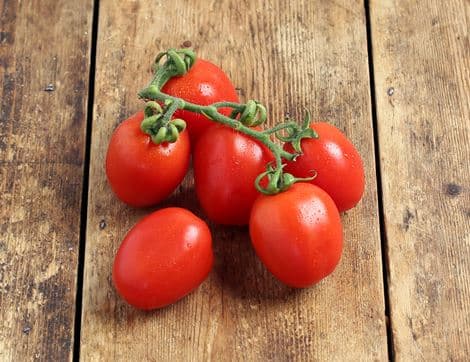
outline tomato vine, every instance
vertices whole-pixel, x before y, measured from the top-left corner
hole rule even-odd
[[[225,102],[219,102],[205,106],[188,102],[180,98],[171,96],[160,90],[170,78],[185,75],[196,61],[195,53],[189,49],[171,49],[157,55],[154,65],[154,77],[148,86],[139,92],[139,97],[147,101],[144,112],[145,117],[141,125],[142,131],[150,135],[153,142],[157,144],[165,142],[175,142],[180,134],[185,128],[185,122],[180,119],[172,119],[173,114],[179,109],[202,114],[214,122],[220,123],[257,140],[265,145],[274,154],[275,164],[268,164],[266,171],[260,174],[255,181],[255,186],[258,191],[267,195],[279,193],[287,189],[296,182],[312,180],[316,175],[305,178],[298,178],[289,173],[283,171],[284,166],[283,159],[290,161],[294,160],[302,152],[300,144],[303,138],[317,138],[318,136],[314,130],[309,127],[310,117],[308,112],[302,124],[290,120],[265,130],[257,130],[252,127],[265,123],[267,116],[266,108],[259,102],[255,100],[249,100],[245,103]],[[291,143],[295,152],[291,153],[285,150],[277,143],[272,140],[272,135],[282,142]],[[231,108],[232,110],[228,117],[219,112],[219,108]],[[268,181],[266,186],[262,186],[262,181],[266,176]]]

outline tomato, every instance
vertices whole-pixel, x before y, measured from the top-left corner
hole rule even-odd
[[[266,170],[266,166],[273,158],[272,154],[264,145],[246,135],[224,126],[216,125],[202,135],[194,150],[193,159],[195,186],[197,196],[202,208],[210,219],[216,223],[230,225],[244,225],[248,223],[252,206],[259,193],[254,186],[254,182],[257,176]]]
[[[200,105],[207,105],[222,101],[239,102],[239,98],[233,85],[227,75],[217,66],[207,61],[198,58],[195,63],[185,75],[171,78],[162,88],[162,92],[172,96],[181,98],[186,101]],[[186,121],[187,126],[193,146],[204,131],[214,124],[214,123],[203,115],[185,110],[178,110],[175,114],[175,118],[180,118]],[[227,116],[231,113],[231,108],[220,108],[219,112]]]
[[[262,195],[255,201],[251,214],[249,226],[252,243],[257,254],[270,272],[281,281],[290,286],[299,288],[309,286],[316,283],[328,275],[334,270],[340,259],[343,241],[340,215],[333,201],[328,194],[317,186],[306,183],[296,183],[287,190],[275,195]]]
[[[204,222],[189,211],[181,208],[174,207],[159,210],[145,217],[130,230],[122,242],[116,255],[113,267],[113,282],[119,294],[130,304],[138,308],[148,310],[166,306],[182,298],[196,288],[205,280],[213,265],[212,240],[210,230]]]
[[[181,182],[185,175],[189,166],[190,152],[190,146],[188,134],[185,130],[180,135],[175,143],[163,143],[158,145],[152,142],[151,137],[141,131],[140,126],[144,116],[142,111],[134,115],[120,124],[111,137],[106,157],[106,175],[113,191],[124,202],[135,207],[141,207],[153,205],[168,197]]]
[[[304,139],[300,142],[303,153],[294,161],[288,162],[285,171],[290,173],[297,177],[307,177],[312,175],[312,171],[316,171],[318,176],[310,182],[326,191],[334,200],[339,211],[344,211],[350,209],[356,205],[362,197],[364,190],[365,182],[363,162],[357,150],[354,146],[339,129],[330,124],[322,122],[311,123],[311,128],[318,132],[319,138],[315,139]],[[283,147],[289,152],[294,152],[291,144],[287,143]]]

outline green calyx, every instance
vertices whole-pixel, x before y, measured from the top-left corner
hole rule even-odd
[[[284,128],[286,129],[287,135],[282,135],[276,130],[276,136],[280,141],[291,143],[294,150],[300,154],[302,153],[301,144],[302,139],[307,138],[318,138],[318,134],[310,127],[310,122],[311,118],[308,110],[306,110],[306,114],[303,121],[301,127],[295,122],[288,119],[286,121],[288,126]]]
[[[168,51],[159,53],[156,58],[154,62],[154,70],[156,73],[160,69],[166,69],[164,70],[173,74],[173,76],[181,76],[188,72],[190,68],[194,65],[196,58],[195,53],[190,49],[169,49]],[[162,59],[164,59],[164,63],[160,64]]]
[[[260,125],[266,121],[267,117],[267,112],[265,107],[259,102],[255,100],[248,100],[246,104],[239,106],[241,107],[234,108],[231,114],[230,113],[230,118],[236,119],[238,116],[238,119],[242,124],[250,127],[254,127]]]
[[[294,183],[299,182],[308,182],[312,180],[317,176],[316,172],[310,177],[302,178],[298,178],[289,173],[282,172],[285,165],[283,163],[280,168],[274,168],[271,164],[267,164],[267,170],[256,177],[255,182],[255,186],[258,191],[266,195],[271,195],[279,193],[284,191],[290,188]],[[267,182],[266,187],[262,185],[264,178],[267,178]]]
[[[232,102],[219,102],[205,106],[185,101],[181,98],[170,96],[160,90],[171,77],[185,75],[196,61],[195,53],[188,49],[171,49],[158,55],[154,63],[155,74],[149,85],[138,93],[139,97],[147,101],[145,109],[145,117],[141,125],[142,131],[150,135],[152,141],[158,144],[165,142],[174,142],[178,139],[178,135],[184,130],[186,125],[182,119],[172,119],[173,114],[179,109],[202,114],[212,121],[225,125],[258,141],[266,146],[272,153],[275,159],[274,164],[267,165],[267,170],[259,175],[255,181],[255,186],[258,191],[267,195],[275,194],[284,191],[296,182],[311,181],[316,175],[306,178],[297,178],[290,174],[283,172],[284,165],[282,160],[293,161],[302,152],[301,141],[305,138],[318,138],[316,132],[310,128],[310,115],[308,111],[301,125],[290,119],[267,130],[259,131],[253,128],[265,122],[267,118],[266,107],[256,100],[249,100],[245,104]],[[272,140],[272,134],[281,142],[292,144],[295,154],[285,151],[282,146]],[[232,110],[228,117],[219,112],[219,108],[228,108]]]
[[[160,90],[169,79],[176,76],[181,76],[187,73],[195,63],[196,59],[194,52],[190,49],[169,49],[168,51],[159,53],[156,58],[153,65],[154,76],[147,88],[139,92],[139,97],[145,99],[155,99],[155,93],[160,91]]]
[[[181,119],[170,119],[174,113],[178,108],[178,105],[175,105],[175,102],[167,102],[166,107],[162,108],[157,102],[149,101],[146,105],[144,112],[145,117],[141,124],[141,130],[150,136],[152,140],[155,144],[160,144],[165,142],[174,143],[178,138],[180,133],[183,132],[186,127],[185,121]]]

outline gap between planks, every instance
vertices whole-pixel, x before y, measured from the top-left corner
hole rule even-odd
[[[80,222],[79,250],[77,272],[77,281],[75,307],[74,336],[73,349],[73,361],[79,362],[80,358],[80,345],[82,309],[83,282],[86,239],[87,214],[88,204],[89,176],[90,160],[91,138],[93,118],[94,93],[95,83],[96,55],[98,26],[99,18],[99,0],[94,0],[93,7],[91,41],[89,76],[89,84],[87,104],[86,132],[85,141],[85,155],[83,169],[82,194],[81,199]]]
[[[387,256],[387,239],[385,230],[384,213],[382,186],[380,160],[380,147],[377,120],[377,108],[374,69],[374,62],[372,48],[373,46],[372,41],[370,7],[369,0],[364,0],[367,43],[367,48],[369,72],[370,98],[372,123],[373,129],[376,179],[379,225],[381,244],[382,265],[384,297],[384,309],[386,322],[387,342],[387,349],[389,361],[394,361],[393,344],[392,321],[390,317],[390,306],[389,283],[388,279],[389,273],[389,260]]]

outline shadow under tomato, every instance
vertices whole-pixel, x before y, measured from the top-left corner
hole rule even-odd
[[[166,208],[173,207],[177,207],[186,209],[190,211],[200,218],[205,220],[206,222],[204,214],[199,205],[192,180],[193,176],[193,172],[190,168],[187,174],[181,184],[174,190],[172,194],[158,204],[144,208],[135,208],[136,211],[144,213],[146,215],[154,211]]]
[[[120,297],[112,284],[111,277],[108,277],[109,288],[105,295],[101,294],[97,299],[97,308],[88,312],[90,317],[97,320],[103,325],[108,325],[112,322],[117,326],[123,326],[118,328],[125,328],[128,333],[134,329],[141,330],[143,324],[148,323],[155,324],[157,321],[169,318],[173,321],[178,319],[181,315],[187,312],[189,306],[194,302],[194,298],[205,298],[204,286],[200,286],[184,297],[178,300],[173,303],[161,308],[149,310],[144,310],[133,307]],[[203,293],[200,295],[197,293]]]
[[[193,170],[191,166],[182,182],[174,191],[169,197],[151,209],[156,210],[169,207],[177,207],[184,208],[190,211],[200,218],[207,222],[204,214],[199,205],[199,204],[194,187],[193,174]]]
[[[213,235],[213,245],[215,257],[214,269],[213,272],[220,283],[221,288],[230,292],[234,298],[265,300],[285,299],[289,296],[299,293],[300,290],[286,286],[277,280],[265,267],[257,256],[251,244],[247,227],[229,227],[210,224]]]

